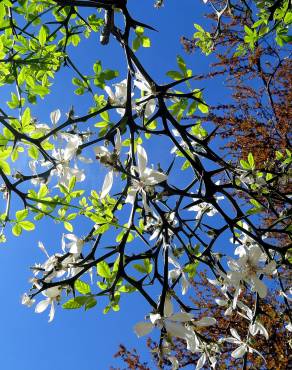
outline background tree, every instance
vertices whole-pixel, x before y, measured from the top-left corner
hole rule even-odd
[[[213,27],[209,32],[203,30],[201,26],[195,25],[197,30],[192,40],[182,36],[182,42],[186,51],[191,52],[200,49],[207,55],[213,53],[217,61],[210,64],[210,72],[205,75],[196,76],[195,79],[212,79],[219,77],[218,85],[223,80],[230,90],[231,94],[231,102],[209,107],[209,113],[202,120],[212,122],[218,126],[217,134],[226,139],[224,148],[229,148],[228,153],[237,159],[247,157],[248,153],[252,152],[258,164],[264,164],[275,156],[276,151],[291,147],[291,133],[290,129],[291,115],[291,50],[289,46],[292,37],[288,35],[289,26],[292,22],[289,7],[289,1],[274,2],[270,1],[208,1],[210,12],[205,16],[212,21]]]

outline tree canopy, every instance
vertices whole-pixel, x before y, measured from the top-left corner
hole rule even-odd
[[[252,357],[262,365],[270,352],[259,348],[254,341],[257,336],[268,340],[272,330],[265,318],[267,303],[272,312],[277,312],[280,334],[291,330],[289,269],[291,265],[291,189],[289,182],[292,157],[289,139],[290,95],[287,79],[291,68],[288,29],[292,19],[289,1],[205,1],[214,28],[207,31],[196,23],[193,39],[181,39],[187,50],[200,49],[206,56],[215,51],[219,61],[206,76],[197,76],[181,56],[177,56],[177,70],[166,71],[165,82],[156,81],[143,63],[141,48],[151,54],[151,38],[156,29],[132,14],[126,0],[87,1],[77,0],[3,0],[0,4],[0,86],[11,98],[0,109],[0,183],[4,201],[0,209],[0,242],[5,243],[11,231],[15,236],[35,230],[40,220],[64,225],[59,247],[50,255],[43,243],[38,242],[45,259],[32,266],[31,284],[21,302],[39,313],[49,310],[49,322],[54,319],[56,308],[92,310],[100,299],[107,299],[103,313],[119,310],[121,295],[137,294],[149,304],[149,312],[141,312],[141,320],[134,328],[138,338],[157,330],[159,337],[155,348],[158,364],[171,363],[174,370],[182,364],[178,349],[188,356],[195,356],[197,369],[224,363],[228,367],[235,363],[246,369]],[[66,113],[54,108],[45,123],[34,112],[34,108],[48,103],[63,70],[68,67],[73,71],[71,90],[78,97]],[[123,59],[114,70],[107,67],[101,56],[85,68],[82,64],[82,43],[98,34],[101,46],[108,48],[118,44]],[[224,75],[231,79],[234,101],[211,107],[196,81]],[[207,290],[193,300],[188,297],[193,282],[204,268],[206,281],[212,285],[215,309],[211,304],[204,306]],[[101,167],[107,169],[102,186],[95,186]],[[241,317],[235,323],[225,312]],[[225,313],[226,327],[222,327],[223,306]],[[218,135],[224,138],[222,149],[218,143]],[[161,7],[164,3],[158,0],[154,6]]]

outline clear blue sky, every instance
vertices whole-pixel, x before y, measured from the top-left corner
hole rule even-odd
[[[29,287],[28,279],[31,275],[28,267],[43,260],[44,256],[37,247],[37,242],[41,239],[51,253],[57,252],[60,247],[60,240],[63,230],[60,226],[46,221],[39,224],[34,233],[26,233],[18,239],[9,235],[7,244],[0,246],[0,263],[1,299],[0,370],[61,370],[65,369],[104,370],[118,364],[112,357],[118,348],[119,343],[123,343],[130,348],[137,347],[147,357],[145,349],[145,340],[137,338],[133,332],[133,326],[137,321],[141,321],[150,308],[138,295],[127,296],[122,300],[120,312],[103,315],[104,302],[98,303],[95,308],[87,312],[80,310],[65,311],[59,308],[53,322],[48,324],[48,313],[35,314],[33,309],[28,309],[20,304],[21,296]],[[129,5],[136,19],[154,26],[159,32],[149,32],[152,42],[152,48],[139,51],[139,56],[152,76],[162,82],[169,81],[164,72],[176,68],[176,54],[183,55],[194,72],[199,74],[208,69],[211,59],[197,53],[191,56],[185,55],[179,40],[181,35],[190,36],[194,33],[193,22],[205,24],[202,15],[206,6],[201,0],[166,0],[165,7],[159,10],[153,8],[154,0],[141,1],[130,0]],[[33,113],[43,122],[48,121],[49,113],[57,108],[65,112],[71,104],[75,105],[76,114],[86,114],[86,105],[82,104],[84,98],[75,98],[66,91],[71,89],[70,81],[72,76],[69,70],[65,70],[58,78],[54,93],[38,106],[33,107]],[[107,68],[122,70],[122,53],[113,39],[108,47],[100,47],[95,36],[74,53],[73,60],[82,67],[83,73],[89,73],[90,61],[100,59]],[[206,87],[205,94],[206,100],[210,102],[221,102],[224,97],[222,86],[213,86],[200,83],[197,87]],[[100,171],[98,178],[94,179],[98,191],[101,187],[104,173]],[[81,224],[74,231],[78,236],[85,232]],[[6,95],[5,90],[0,90],[2,103]],[[150,149],[157,152],[156,146]],[[121,80],[126,74],[121,74]]]

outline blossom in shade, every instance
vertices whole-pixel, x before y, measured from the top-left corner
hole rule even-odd
[[[112,168],[110,170],[106,175],[103,184],[101,192],[100,199],[106,198],[107,193],[108,195],[113,185],[113,181],[114,171],[112,167],[116,165],[118,159],[121,151],[122,145],[122,141],[121,137],[120,132],[118,129],[115,138],[115,144],[114,151],[111,153],[106,146],[98,146],[94,148],[94,151],[97,159],[99,159],[101,163]]]

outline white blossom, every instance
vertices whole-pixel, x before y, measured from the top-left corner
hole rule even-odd
[[[77,237],[76,235],[72,234],[63,234],[62,241],[62,249],[65,253],[66,248],[69,249],[69,253],[74,254],[76,258],[77,257],[81,254],[83,247],[85,243],[83,239]],[[67,243],[66,243],[65,239],[67,239],[71,242]]]
[[[30,307],[35,303],[35,299],[31,299],[27,294],[28,293],[24,293],[22,296],[22,300],[21,302],[22,304],[28,306],[26,307]]]
[[[111,88],[109,86],[105,86],[105,90],[107,93],[109,97],[109,101],[111,105],[123,106],[121,107],[116,109],[117,113],[123,116],[125,111],[125,108],[121,108],[125,106],[127,99],[127,80],[125,79],[120,82],[112,85],[116,88],[114,93]]]
[[[135,75],[134,85],[139,88],[143,96],[140,100],[141,101],[145,100],[149,95],[153,95],[152,89],[150,85],[144,77],[140,72],[136,72]],[[146,118],[147,118],[153,114],[155,110],[156,106],[155,99],[151,99],[147,101],[147,102],[140,105],[136,105],[135,107],[138,112],[141,106],[144,110],[145,119]]]
[[[138,337],[140,337],[148,334],[156,327],[160,328],[160,329],[164,327],[169,335],[185,339],[189,330],[185,325],[186,322],[190,322],[195,317],[191,314],[183,312],[173,313],[173,307],[171,302],[169,298],[166,298],[164,308],[164,316],[162,316],[158,313],[152,313],[149,315],[150,319],[150,322],[140,322],[135,325],[134,330]]]
[[[132,184],[128,191],[128,195],[125,201],[127,203],[135,204],[134,203],[137,193],[141,193],[144,208],[149,212],[151,210],[147,204],[147,198],[146,194],[148,186],[154,186],[166,180],[168,176],[163,173],[147,167],[148,157],[147,159],[147,154],[145,150],[142,146],[138,145],[137,148],[138,166],[132,166],[132,173],[139,177],[138,179],[134,178],[132,181]]]
[[[115,166],[121,151],[122,145],[122,141],[121,137],[120,132],[118,129],[115,138],[115,145],[113,153],[110,152],[107,147],[103,146],[98,146],[94,148],[94,151],[97,159],[98,159],[104,164],[108,166]],[[103,184],[100,199],[101,199],[105,198],[107,194],[109,194],[113,184],[113,178],[114,172],[113,167],[106,175]]]
[[[250,247],[244,249],[245,253],[241,253],[239,259],[235,260],[229,258],[228,265],[231,270],[226,274],[231,286],[239,287],[241,281],[247,282],[250,285],[252,290],[257,292],[262,299],[267,295],[267,287],[258,276],[262,274],[265,275],[269,275],[273,274],[276,268],[276,262],[272,261],[266,264],[260,263],[267,260],[267,258],[258,245],[253,245]]]
[[[212,217],[213,216],[218,212],[216,208],[211,204],[206,202],[202,202],[198,204],[190,207],[189,209],[188,207],[188,211],[193,211],[197,212],[195,219],[198,220],[205,214],[208,216]],[[215,195],[214,197],[216,201],[216,202],[220,200],[224,199],[224,196],[217,196]]]
[[[58,122],[61,116],[61,113],[59,109],[56,110],[50,113],[50,118],[53,125],[56,125]]]
[[[182,295],[184,295],[186,294],[190,284],[189,283],[183,270],[183,269],[178,262],[173,256],[169,256],[168,260],[169,262],[170,263],[175,266],[175,269],[169,270],[168,276],[169,278],[170,279],[174,281],[179,278],[180,275],[181,277],[181,283],[182,291]]]
[[[58,286],[54,287],[49,288],[42,292],[43,296],[47,297],[46,298],[38,303],[35,308],[35,312],[37,313],[41,313],[45,311],[48,307],[50,304],[49,321],[50,323],[53,319],[55,314],[55,302],[59,302],[61,298],[61,290],[62,288]]]

